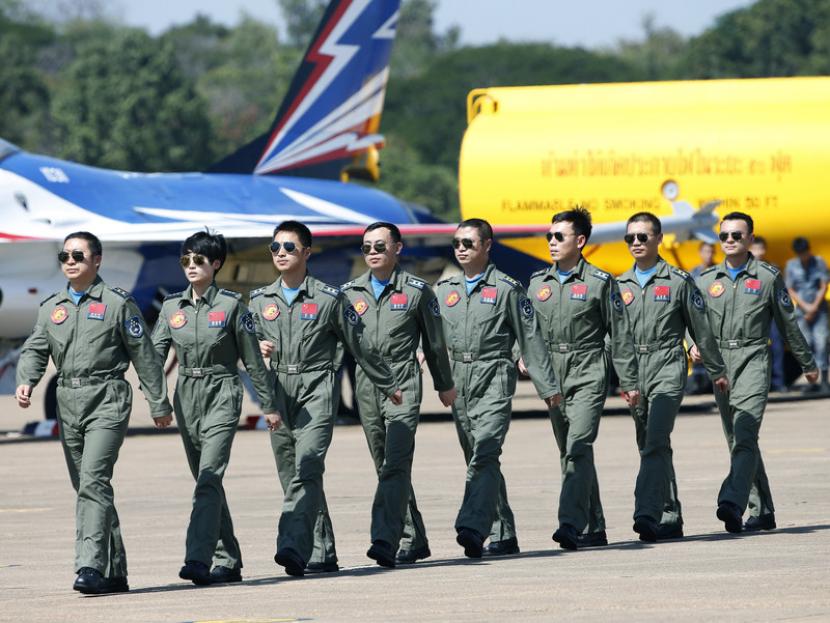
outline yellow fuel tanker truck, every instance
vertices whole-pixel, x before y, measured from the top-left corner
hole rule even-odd
[[[749,212],[755,220],[757,233],[768,239],[768,259],[781,265],[789,256],[793,237],[808,236],[815,252],[830,259],[830,78],[806,78],[714,80],[475,89],[469,94],[467,106],[468,122],[460,153],[459,180],[462,217],[479,216],[496,224],[525,225],[549,223],[554,213],[579,203],[591,210],[595,223],[623,221],[635,211],[648,210],[665,217],[677,212],[678,207],[697,208],[719,199],[718,215],[734,210]],[[594,262],[617,275],[632,264],[622,242],[591,246],[586,252]],[[667,259],[689,269],[696,265],[698,241],[669,237],[662,252]],[[536,257],[550,261],[543,237],[508,240],[506,244]]]

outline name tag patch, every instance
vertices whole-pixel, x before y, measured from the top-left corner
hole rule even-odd
[[[315,303],[303,303],[301,309],[301,314],[300,316],[302,320],[316,320],[318,313],[318,305]]]
[[[99,320],[103,321],[106,313],[107,305],[103,303],[91,303],[88,308],[87,318],[92,319]]]
[[[761,290],[761,281],[757,279],[746,279],[744,283],[744,291],[746,294],[759,295]]]
[[[570,299],[576,300],[587,301],[587,296],[588,288],[587,284],[573,284],[570,288]]]
[[[407,294],[403,293],[393,293],[390,298],[390,310],[406,310],[408,305],[408,298]]]
[[[497,296],[498,291],[496,287],[485,287],[481,289],[481,303],[484,303],[494,305],[496,304]]]
[[[659,302],[670,302],[671,296],[670,286],[654,286],[654,301]]]
[[[208,313],[208,328],[224,328],[226,325],[226,315],[224,311],[213,311]]]

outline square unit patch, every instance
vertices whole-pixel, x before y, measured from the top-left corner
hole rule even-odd
[[[570,299],[576,300],[587,301],[587,296],[588,288],[587,284],[573,284],[570,288]]]
[[[744,283],[745,286],[744,291],[746,294],[759,295],[761,290],[761,281],[757,279],[746,279]]]
[[[226,315],[224,311],[212,311],[208,313],[208,328],[224,328],[226,325]]]
[[[393,293],[390,298],[390,310],[406,310],[408,305],[408,298],[407,294],[403,293]]]
[[[670,286],[654,286],[654,300],[657,302],[670,302],[671,298],[671,291]]]
[[[104,321],[106,312],[107,305],[103,303],[91,303],[88,308],[88,313],[87,318],[92,319]]]
[[[483,287],[481,290],[481,303],[495,305],[497,300],[497,293],[498,291],[496,287]]]

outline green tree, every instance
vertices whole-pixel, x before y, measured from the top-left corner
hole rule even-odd
[[[212,161],[211,129],[203,101],[178,67],[172,45],[158,42],[140,30],[121,30],[105,42],[98,39],[78,49],[78,54],[68,69],[68,80],[54,98],[53,114],[58,126],[61,156],[97,166],[143,171],[187,170],[203,168]]]
[[[404,0],[402,3],[391,61],[391,73],[398,79],[407,79],[419,74],[427,68],[437,54],[451,51],[457,47],[460,34],[459,28],[455,26],[450,28],[443,34],[434,33],[434,12],[437,4],[435,0]]]
[[[714,26],[691,40],[684,70],[685,77],[706,78],[788,76],[830,72],[830,0],[760,0],[747,8],[728,13],[718,18]]]
[[[0,65],[0,112],[0,136],[27,149],[39,149],[43,144],[42,138],[45,125],[48,121],[50,95],[47,85],[34,66],[34,51],[23,42],[19,36],[5,35],[0,40],[0,57],[3,61]]]
[[[614,49],[616,56],[638,70],[644,80],[660,80],[675,79],[680,77],[681,65],[687,50],[687,40],[679,33],[668,27],[657,27],[653,14],[646,14],[642,20],[643,38],[639,40],[621,40]]]
[[[277,0],[286,23],[286,32],[288,45],[296,48],[305,49],[309,44],[310,40],[323,16],[328,0]]]

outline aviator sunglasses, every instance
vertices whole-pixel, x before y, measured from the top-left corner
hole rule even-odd
[[[638,233],[634,234],[627,234],[623,237],[626,244],[631,245],[634,243],[635,239],[641,243],[645,243],[649,240],[649,235],[644,233]]]
[[[383,241],[376,241],[373,243],[366,243],[362,244],[361,248],[363,255],[369,255],[373,249],[377,253],[385,253],[387,249],[387,244]]]
[[[558,232],[548,232],[545,236],[547,241],[550,243],[553,238],[558,242],[563,242],[566,236],[562,232],[556,231]]]
[[[743,233],[739,231],[734,231],[732,232],[723,232],[719,233],[719,237],[720,241],[725,242],[729,239],[731,234],[731,239],[737,242],[743,239]]]
[[[298,249],[298,245],[292,241],[287,241],[283,243],[275,241],[270,243],[269,248],[272,254],[278,254],[282,247],[288,253],[292,253]]]
[[[57,256],[60,263],[63,264],[67,263],[70,257],[76,262],[80,263],[84,261],[85,257],[84,252],[77,250],[73,250],[71,253],[66,251],[60,251]]]
[[[180,263],[183,268],[187,268],[191,265],[191,260],[197,266],[201,266],[207,262],[207,258],[203,255],[199,254],[195,254],[191,255],[190,254],[186,255],[182,255],[180,259]]]
[[[462,246],[466,249],[470,249],[474,248],[474,240],[467,238],[458,239],[460,238],[454,238],[452,241],[452,247],[457,250],[461,248]]]

